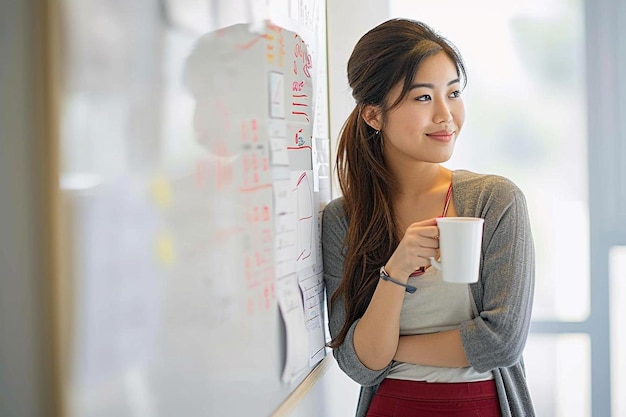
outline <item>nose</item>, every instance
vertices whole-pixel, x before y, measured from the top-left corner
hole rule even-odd
[[[433,117],[433,121],[436,123],[442,123],[449,122],[453,119],[451,110],[445,100],[441,100],[437,103]]]

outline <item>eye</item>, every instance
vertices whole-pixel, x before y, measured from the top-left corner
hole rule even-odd
[[[457,98],[461,97],[461,92],[460,90],[457,90],[453,91],[450,95],[451,98]]]
[[[415,101],[420,101],[424,102],[432,100],[431,96],[429,95],[422,95],[415,98]]]

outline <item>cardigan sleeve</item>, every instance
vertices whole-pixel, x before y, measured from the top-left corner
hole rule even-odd
[[[495,176],[490,176],[475,183],[468,194],[473,196],[458,206],[462,207],[467,203],[468,210],[462,210],[462,215],[471,215],[485,218],[480,281],[470,285],[479,314],[472,320],[462,323],[460,330],[464,349],[469,362],[478,372],[485,372],[493,369],[512,366],[520,360],[529,331],[534,290],[535,269],[534,248],[525,198],[520,189],[507,179]]]
[[[325,208],[322,217],[322,247],[324,267],[324,277],[326,288],[326,297],[329,316],[329,328],[331,337],[335,338],[340,331],[346,319],[345,307],[343,298],[336,299],[334,303],[330,302],[342,279],[345,250],[343,245],[347,229],[347,222],[343,211],[342,198],[330,202]],[[370,386],[378,384],[386,377],[392,364],[381,370],[372,370],[363,365],[356,354],[353,341],[354,332],[358,319],[351,326],[342,345],[332,351],[340,368],[353,380],[363,386]]]

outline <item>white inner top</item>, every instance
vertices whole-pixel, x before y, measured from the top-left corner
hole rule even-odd
[[[424,334],[455,329],[463,322],[474,318],[473,301],[469,284],[450,283],[444,282],[439,271],[430,266],[423,275],[409,278],[408,283],[418,288],[414,294],[406,293],[401,311],[400,324],[400,335]],[[389,378],[433,382],[464,382],[481,381],[493,379],[492,372],[479,373],[470,366],[461,368],[449,368],[418,365],[400,362],[393,363]]]

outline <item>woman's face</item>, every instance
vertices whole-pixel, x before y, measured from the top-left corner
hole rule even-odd
[[[461,131],[465,117],[464,105],[461,96],[461,85],[455,64],[443,51],[423,60],[414,77],[412,86],[408,93],[397,106],[387,112],[382,131],[384,142],[384,155],[387,163],[396,164],[412,163],[417,161],[433,163],[445,162],[451,157],[456,139]],[[387,102],[388,106],[396,101],[402,90],[402,83],[398,83],[390,92]]]

